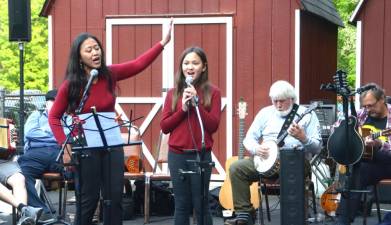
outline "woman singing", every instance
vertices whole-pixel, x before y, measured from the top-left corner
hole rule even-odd
[[[163,50],[163,47],[170,41],[171,37],[172,20],[171,19],[170,28],[163,39],[136,59],[119,64],[115,64],[108,66],[105,64],[104,53],[101,42],[94,36],[88,33],[83,33],[76,37],[72,44],[68,61],[65,80],[58,90],[58,94],[51,111],[49,115],[49,123],[58,143],[64,145],[66,137],[60,124],[60,120],[64,113],[75,115],[75,111],[78,107],[80,103],[84,89],[89,79],[91,70],[95,69],[99,72],[98,76],[94,79],[89,92],[90,93],[80,113],[91,113],[91,106],[95,106],[97,112],[114,112],[117,82],[134,76],[150,65]],[[110,151],[102,150],[84,150],[83,153],[86,157],[81,158],[81,175],[80,180],[76,180],[76,186],[82,182],[81,189],[81,218],[76,217],[76,224],[87,225],[91,225],[93,216],[101,192],[104,200],[110,199],[112,204],[104,206],[103,215],[104,225],[108,224],[117,225],[122,224],[122,204],[123,183],[124,165],[123,167],[124,156],[122,147],[111,148]],[[69,151],[64,151],[64,163],[69,162]],[[66,148],[70,148],[68,143]]]
[[[210,225],[213,223],[209,210],[208,202],[202,203],[202,192],[200,175],[196,174],[192,175],[180,173],[180,171],[199,171],[198,165],[194,164],[189,164],[187,160],[195,160],[199,158],[201,151],[201,130],[195,107],[198,101],[199,110],[205,134],[205,146],[206,151],[204,161],[211,161],[211,154],[213,143],[212,135],[218,128],[220,120],[221,108],[221,97],[220,90],[209,82],[208,77],[208,66],[206,54],[200,47],[192,47],[185,50],[182,54],[175,82],[175,88],[169,90],[164,105],[162,119],[160,123],[163,133],[170,133],[169,140],[169,144],[168,163],[173,185],[175,201],[175,225],[189,225],[189,216],[194,208],[196,212],[198,223],[202,220],[200,213],[202,207],[204,211],[205,224]],[[209,166],[205,171],[204,190],[208,190],[211,173],[211,169]]]

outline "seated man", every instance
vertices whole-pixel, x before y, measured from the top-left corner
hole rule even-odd
[[[40,179],[43,173],[48,172],[62,172],[62,167],[56,160],[61,148],[54,137],[48,123],[48,114],[55,99],[58,90],[51,90],[45,95],[46,105],[44,112],[37,111],[33,112],[28,118],[25,124],[25,145],[24,149],[25,153],[18,160],[19,165],[26,179],[26,183],[28,195],[28,204],[37,207],[43,208],[44,212],[41,217],[41,222],[52,218],[52,212],[46,205],[38,195],[35,186],[35,179]]]
[[[384,139],[380,138],[376,139],[372,139],[369,134],[364,140],[365,147],[369,147],[374,149],[372,160],[359,162],[353,165],[353,170],[350,179],[350,190],[364,190],[367,186],[376,184],[381,180],[387,178],[391,178],[391,151],[390,136]],[[386,98],[384,90],[376,84],[372,83],[365,86],[374,86],[370,89],[361,93],[360,98],[362,109],[357,112],[358,126],[362,127],[365,125],[374,127],[377,130],[389,129],[391,125],[391,105],[386,103]],[[356,193],[352,192],[348,195],[343,193],[337,212],[337,224],[340,225],[350,224],[354,219],[360,205],[361,193]]]
[[[320,133],[320,124],[314,111],[304,116],[298,124],[292,121],[298,114],[302,114],[306,108],[295,104],[297,98],[295,92],[294,87],[289,83],[285,81],[277,81],[271,87],[269,93],[272,103],[273,104],[264,108],[259,111],[249,129],[243,142],[245,147],[251,155],[257,155],[265,159],[269,156],[269,146],[258,142],[261,141],[276,141],[280,132],[287,130],[289,135],[284,139],[285,147],[302,146],[306,154],[306,158],[310,160],[312,152],[315,154],[320,152],[322,144]],[[250,201],[250,190],[249,185],[255,181],[259,181],[259,172],[255,169],[253,158],[245,158],[237,161],[232,164],[230,168],[230,175],[233,197],[234,209],[237,217],[226,221],[225,224],[229,225],[238,224],[253,224],[254,214],[255,210]]]
[[[20,173],[20,169],[17,163],[12,161],[0,160],[0,200],[4,201],[9,204],[17,208],[20,214],[20,218],[17,225],[32,225],[36,223],[40,216],[43,208],[35,208],[27,205],[27,193],[25,185],[25,180],[24,176]],[[6,186],[10,186],[12,189],[12,191],[7,188]]]

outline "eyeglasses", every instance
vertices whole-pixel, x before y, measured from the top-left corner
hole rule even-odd
[[[364,108],[372,108],[377,104],[379,100],[376,100],[374,103],[361,106]]]

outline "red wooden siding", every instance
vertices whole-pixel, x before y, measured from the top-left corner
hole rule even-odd
[[[391,81],[389,77],[391,73],[391,2],[386,0],[368,0],[363,5],[357,20],[362,21],[362,42],[361,46],[362,50],[361,55],[361,83],[364,84],[370,82],[375,82],[384,87],[388,93],[386,94],[390,95],[391,85]]]
[[[248,115],[245,120],[245,128],[247,129],[260,108],[270,104],[268,93],[271,83],[279,79],[284,79],[294,83],[295,59],[295,10],[299,8],[298,1],[294,0],[287,1],[261,0],[155,0],[55,0],[48,14],[53,16],[53,49],[54,87],[58,87],[62,82],[71,43],[78,33],[87,31],[97,36],[105,46],[105,18],[109,15],[127,15],[144,17],[165,15],[177,17],[190,16],[194,17],[209,14],[233,17],[233,96],[232,103],[235,112],[237,103],[242,96],[248,104]],[[224,97],[226,93],[226,72],[225,58],[227,53],[225,47],[226,39],[225,26],[220,24],[206,25],[175,25],[175,40],[174,47],[175,73],[181,52],[187,47],[194,44],[199,45],[206,50],[209,61],[210,78],[212,82],[220,87]],[[130,25],[113,28],[113,50],[112,61],[115,63],[134,58],[150,47],[161,38],[161,26],[155,25]],[[161,96],[161,73],[162,61],[161,55],[151,66],[136,77],[120,83],[120,96]],[[319,72],[319,62],[311,64],[302,64],[301,71],[306,74],[300,85],[302,90],[301,98],[307,100],[319,95],[319,87],[313,84],[313,74],[326,75],[325,71]],[[336,51],[332,52],[336,45],[334,33],[327,36],[327,41],[321,51],[330,57],[321,68],[325,70],[335,72]],[[215,136],[216,142],[214,150],[221,163],[224,164],[226,144],[225,139],[226,115],[224,111],[219,131]],[[159,128],[159,121],[152,121],[149,131],[145,133],[143,139],[150,148],[155,145]],[[131,108],[137,116],[146,115],[152,107],[148,104],[138,104],[124,107],[127,114]],[[310,26],[310,32],[323,34],[334,31],[325,23],[315,23]],[[238,137],[238,124],[237,115],[233,115],[233,137],[234,155],[237,155]],[[316,37],[303,35],[309,43],[316,44]],[[305,49],[310,49],[306,42],[300,45]],[[312,56],[314,51],[306,50],[308,56]],[[308,15],[308,20],[312,20],[314,16]],[[317,30],[315,26],[323,26]],[[322,30],[325,25],[326,32]]]
[[[300,90],[300,103],[309,104],[311,100],[327,100],[334,103],[336,98],[335,93],[324,91],[319,91],[320,85],[323,83],[333,82],[332,76],[336,73],[337,60],[335,54],[337,50],[337,27],[330,24],[323,19],[309,15],[308,13],[302,12],[301,15],[301,26],[300,35],[301,39],[300,60],[300,86],[302,87]],[[311,86],[314,88],[309,88]]]

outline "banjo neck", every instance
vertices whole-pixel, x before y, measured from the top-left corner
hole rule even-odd
[[[295,113],[296,115],[292,115],[293,119],[296,116],[298,117],[292,121],[295,123],[297,123],[301,121],[301,120],[305,115],[310,113],[319,106],[319,102],[313,102],[303,113],[299,115],[300,114]],[[276,142],[277,146],[282,147],[284,144],[284,139],[288,136],[288,132],[287,129],[280,135],[281,136],[277,138]]]

